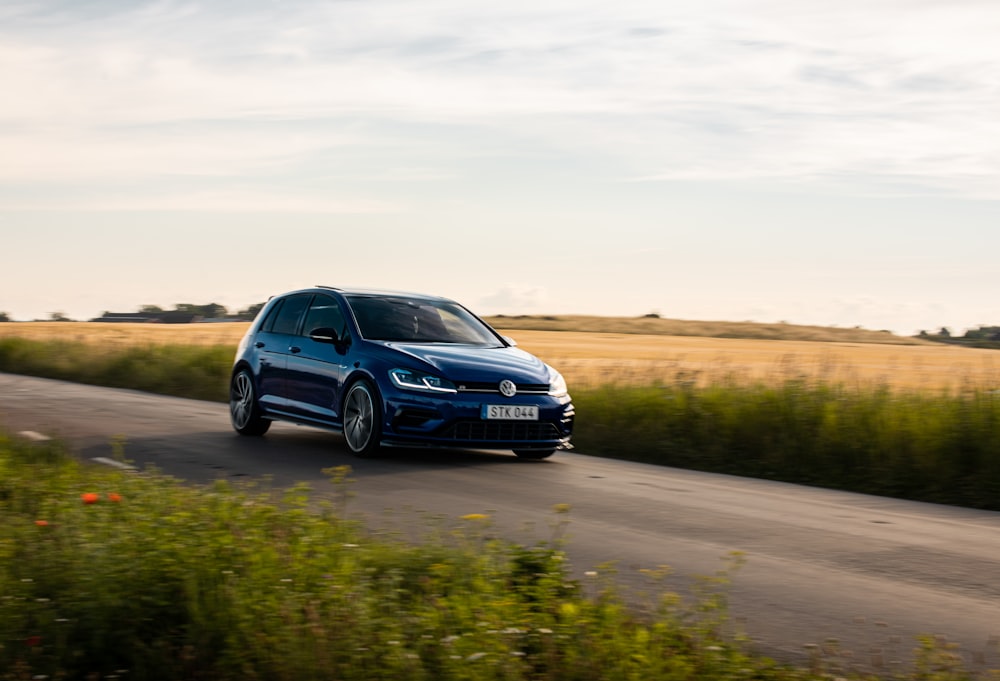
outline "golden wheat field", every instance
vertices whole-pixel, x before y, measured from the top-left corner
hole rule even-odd
[[[924,343],[900,344],[824,341],[740,339],[631,333],[578,332],[504,328],[502,332],[517,341],[519,346],[560,369],[572,386],[591,386],[604,383],[635,384],[691,382],[703,385],[720,381],[774,381],[804,377],[861,385],[884,383],[897,388],[932,390],[974,387],[992,390],[1000,388],[1000,352]],[[137,344],[213,344],[236,345],[249,323],[161,324],[132,324],[28,322],[0,324],[0,337],[13,336],[43,340],[55,339],[96,344],[111,348]]]

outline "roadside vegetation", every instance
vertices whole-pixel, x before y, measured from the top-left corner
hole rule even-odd
[[[574,581],[561,544],[571,510],[567,504],[553,507],[550,539],[525,546],[494,538],[489,515],[475,511],[458,518],[429,520],[421,540],[373,532],[349,516],[349,468],[328,469],[333,494],[314,495],[303,485],[280,492],[247,484],[186,485],[151,470],[139,472],[79,463],[57,443],[26,443],[0,433],[0,626],[0,679],[272,680],[327,679],[602,681],[612,679],[793,681],[873,678],[844,666],[844,660],[818,646],[807,667],[792,667],[750,653],[728,619],[725,591],[742,558],[723,556],[720,571],[702,578],[689,596],[665,591],[659,585],[668,568],[649,570],[648,608],[637,614],[616,586],[613,569],[599,567]],[[913,669],[893,673],[891,679],[950,681],[977,678],[946,643],[930,638],[916,641]]]
[[[608,385],[572,393],[578,416],[574,440],[587,454],[932,502],[1000,511],[1000,391],[983,387],[933,393],[894,390],[884,385],[851,386],[791,378],[779,384],[726,384],[698,387],[684,381],[644,387]]]
[[[117,346],[106,346],[69,340],[35,340],[18,337],[0,338],[0,372],[15,373],[89,384],[132,389],[161,394],[208,400],[223,401],[228,399],[228,381],[234,353],[234,346],[129,344]]]

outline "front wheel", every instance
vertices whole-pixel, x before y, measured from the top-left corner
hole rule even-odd
[[[240,435],[255,436],[263,435],[269,428],[272,421],[262,418],[256,396],[253,379],[248,370],[242,369],[232,377],[230,392],[230,416],[233,427]]]
[[[378,451],[381,434],[381,414],[378,402],[374,395],[374,389],[365,381],[359,381],[351,387],[345,399],[344,406],[344,426],[343,431],[346,443],[351,452],[360,457],[372,456]]]
[[[553,454],[555,450],[551,449],[546,450],[542,449],[533,450],[529,449],[527,450],[513,450],[516,455],[520,458],[538,460],[547,458]]]

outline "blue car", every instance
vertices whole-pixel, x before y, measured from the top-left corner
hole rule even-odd
[[[521,349],[467,309],[452,300],[419,294],[356,290],[319,286],[275,296],[264,306],[239,344],[231,377],[230,412],[232,425],[240,435],[263,436],[274,419],[341,431],[348,447],[357,456],[371,456],[382,446],[451,447],[513,450],[519,457],[542,459],[561,449],[569,449],[575,412],[564,379],[556,370]]]

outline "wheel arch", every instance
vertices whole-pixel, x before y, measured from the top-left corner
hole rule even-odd
[[[343,410],[346,403],[347,397],[352,387],[360,381],[365,381],[373,392],[373,398],[378,401],[384,418],[385,406],[384,397],[380,388],[378,382],[372,372],[366,369],[357,368],[347,376],[344,380],[342,389],[340,393],[340,413],[343,414]]]
[[[239,359],[233,366],[231,371],[230,378],[234,377],[241,370],[245,369],[249,372],[256,382],[256,373],[253,369],[252,365],[245,359]]]
[[[376,379],[367,371],[354,371],[345,379],[341,393],[341,430],[347,443],[348,448],[356,455],[362,457],[368,457],[377,455],[386,429],[384,397]],[[372,419],[369,423],[370,432],[363,445],[357,442],[351,442],[355,435],[348,432],[349,425],[348,405],[351,399],[352,395],[360,392],[365,393],[370,404],[371,415]]]
[[[258,398],[259,392],[256,377],[249,364],[235,363],[229,382],[229,404],[230,420],[234,428],[240,435],[259,436],[265,434],[270,427],[271,421],[262,412]]]
[[[259,372],[260,366],[255,367],[253,362],[245,358],[240,358],[233,366],[230,376],[230,386],[233,380],[240,371],[246,371],[251,379],[255,391],[259,397],[261,388]]]

